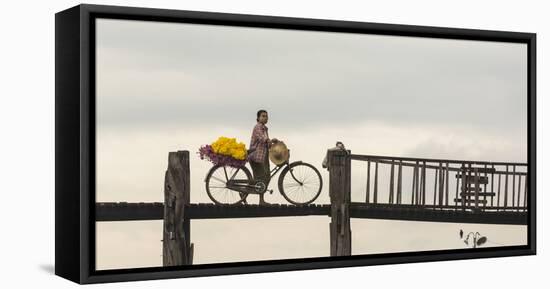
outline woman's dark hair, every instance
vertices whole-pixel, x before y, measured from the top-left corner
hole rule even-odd
[[[257,113],[257,119],[255,120],[259,121],[259,117],[260,117],[262,113],[267,113],[267,111],[262,109],[261,111],[260,109]]]

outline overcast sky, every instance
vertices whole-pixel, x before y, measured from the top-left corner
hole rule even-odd
[[[204,189],[203,179],[211,165],[199,159],[195,153],[200,145],[210,143],[222,135],[237,138],[248,146],[257,109],[268,109],[270,136],[284,140],[291,150],[291,160],[302,159],[320,168],[324,153],[340,139],[355,153],[417,157],[527,162],[527,50],[524,44],[337,33],[101,19],[97,23],[97,201],[162,202],[164,174],[169,151],[190,150],[192,202],[209,202]],[[192,233],[197,263],[328,255],[328,219],[315,217],[242,220],[193,221]],[[462,247],[454,234],[426,239],[426,232],[458,231],[460,224],[356,220],[352,223],[354,254]],[[98,268],[154,266],[160,265],[162,222],[145,222],[103,223],[98,225]],[[526,228],[522,226],[478,226],[498,237],[499,244],[526,244]],[[257,248],[249,246],[231,250],[221,250],[216,242],[231,240],[236,230],[250,235]],[[364,199],[363,164],[353,164],[352,198]],[[389,244],[382,240],[370,240],[368,228],[376,228],[377,234],[400,240]],[[421,227],[420,234],[400,235],[400,228]],[[326,185],[317,203],[328,203]],[[267,201],[285,203],[281,196],[266,196]],[[296,238],[309,242],[298,248]],[[131,257],[138,247],[143,256]],[[272,234],[256,234],[267,227]],[[324,181],[328,184],[328,174],[322,170]]]

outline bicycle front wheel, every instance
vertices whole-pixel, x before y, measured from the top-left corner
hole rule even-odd
[[[249,170],[245,167],[238,168],[216,165],[210,169],[205,180],[206,190],[209,197],[215,204],[238,204],[245,200],[248,194],[247,193],[238,191],[230,188],[231,187],[230,182],[240,182],[244,184],[248,184],[252,182],[252,176]]]
[[[292,204],[301,205],[309,204],[316,200],[320,193],[323,185],[321,176],[318,170],[310,164],[301,162],[296,162],[291,164],[282,171],[278,181],[279,190],[285,199]]]

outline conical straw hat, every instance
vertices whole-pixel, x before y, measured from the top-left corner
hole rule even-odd
[[[289,159],[289,151],[286,145],[281,141],[279,141],[273,144],[272,144],[269,150],[269,157],[271,161],[272,162],[276,165],[280,165],[288,161]]]

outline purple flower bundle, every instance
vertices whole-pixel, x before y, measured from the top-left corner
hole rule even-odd
[[[237,168],[245,166],[247,160],[239,160],[234,158],[230,156],[218,154],[214,152],[212,146],[208,144],[200,147],[198,153],[201,159],[205,159],[211,162],[216,165],[229,166]]]

